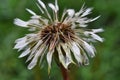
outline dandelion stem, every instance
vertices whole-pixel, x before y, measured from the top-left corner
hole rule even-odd
[[[62,64],[60,64],[60,67],[62,75],[64,80],[70,80],[68,72],[68,70],[64,68]]]
[[[62,77],[63,75],[63,80],[70,80],[69,73],[67,69],[65,69],[63,65],[59,62],[58,58],[58,54],[54,54],[54,58],[56,63],[60,69],[61,71]],[[55,53],[58,53],[56,51],[55,49]]]

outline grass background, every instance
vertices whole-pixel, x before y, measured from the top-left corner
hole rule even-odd
[[[120,28],[120,4],[120,0],[58,0],[59,2],[61,13],[64,8],[74,8],[75,10],[79,10],[83,3],[85,2],[88,8],[89,7],[94,7],[93,14],[90,15],[93,17],[98,15],[102,16],[96,21],[92,23],[87,27],[92,28],[99,28],[101,27],[106,31],[101,34],[100,35],[105,38],[105,40],[103,44],[99,43],[95,44],[97,50],[97,54],[95,58],[91,59],[90,60],[90,65],[85,67],[79,67],[81,68],[76,67],[72,68],[70,76],[71,76],[71,80],[120,80],[120,75],[119,77],[120,71]],[[31,15],[25,10],[25,8],[29,8],[36,12],[36,13],[41,14],[35,3],[37,1],[35,0],[0,0],[0,80],[49,80],[62,80],[62,79],[59,68],[57,67],[55,63],[53,63],[50,78],[47,74],[47,63],[41,70],[38,66],[32,70],[28,70],[27,68],[27,64],[25,62],[25,58],[19,59],[18,58],[18,57],[20,53],[17,52],[17,50],[13,50],[14,43],[15,39],[19,38],[23,36],[27,33],[28,33],[27,29],[15,26],[13,23],[14,18],[18,17],[24,20],[28,20]],[[41,0],[47,4],[49,2],[54,2],[54,0]]]

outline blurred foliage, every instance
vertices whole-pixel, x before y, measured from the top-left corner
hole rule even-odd
[[[97,49],[97,53],[95,58],[91,59],[90,60],[90,65],[85,67],[84,66],[79,68],[77,67],[73,67],[70,75],[72,80],[120,80],[120,75],[119,77],[120,71],[120,44],[120,21],[120,0],[59,0],[59,3],[61,10],[60,12],[62,12],[64,7],[65,8],[74,8],[78,11],[84,2],[85,2],[88,7],[94,7],[93,14],[90,16],[94,16],[101,15],[101,18],[94,22],[89,25],[89,28],[100,28],[100,27],[104,28],[105,32],[100,35],[105,38],[105,39],[104,43],[96,43],[95,45]],[[35,0],[0,0],[0,80],[49,80],[47,79],[54,80],[60,80],[62,79],[59,68],[57,67],[55,63],[53,63],[50,77],[48,76],[47,71],[47,63],[41,70],[38,66],[32,70],[27,70],[27,64],[24,62],[26,58],[18,59],[19,53],[15,50],[13,50],[14,43],[15,39],[16,39],[25,35],[27,29],[19,28],[21,27],[16,27],[13,23],[14,18],[18,17],[24,20],[25,20],[29,19],[30,15],[26,12],[25,8],[29,8],[36,12],[36,13],[41,14],[35,3],[37,1]],[[41,0],[46,3],[50,2],[54,2],[54,0]]]

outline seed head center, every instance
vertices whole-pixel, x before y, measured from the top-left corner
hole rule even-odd
[[[44,42],[50,45],[51,45],[51,44],[55,46],[57,44],[60,42],[64,42],[62,43],[68,42],[68,41],[73,39],[74,35],[73,37],[74,33],[75,32],[71,29],[71,25],[69,25],[61,23],[56,23],[58,24],[53,24],[45,27],[41,32],[41,38],[43,41]]]

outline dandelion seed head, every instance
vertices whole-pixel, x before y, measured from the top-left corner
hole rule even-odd
[[[41,16],[36,14],[36,13],[29,9],[25,9],[33,16],[28,21],[24,21],[20,19],[16,18],[14,21],[14,24],[21,27],[28,28],[29,31],[33,31],[29,34],[25,34],[27,35],[22,38],[20,38],[15,41],[16,45],[15,45],[14,49],[18,49],[18,51],[23,51],[21,55],[18,57],[21,58],[27,56],[28,56],[26,62],[30,61],[29,66],[28,64],[28,69],[30,69],[34,68],[37,64],[37,62],[40,62],[41,63],[44,59],[45,55],[48,63],[48,72],[49,70],[50,72],[53,55],[54,55],[56,51],[58,55],[58,60],[67,70],[68,68],[68,67],[71,63],[81,65],[88,65],[89,63],[88,55],[90,57],[94,57],[96,51],[94,47],[91,43],[96,42],[96,41],[103,42],[103,38],[102,38],[96,33],[103,32],[103,30],[102,28],[96,29],[86,29],[85,27],[89,26],[88,25],[88,23],[92,22],[98,19],[100,16],[93,18],[89,18],[86,16],[90,14],[93,12],[91,12],[93,8],[84,8],[84,4],[82,7],[78,12],[74,12],[76,11],[74,9],[70,9],[64,10],[63,14],[62,14],[61,18],[57,18],[60,17],[58,12],[59,10],[59,8],[57,0],[55,0],[55,4],[49,3],[48,2],[49,9],[50,7],[53,12],[53,16],[51,16],[51,15],[47,9],[46,5],[40,0],[38,0],[38,1],[37,5],[40,10],[42,14],[46,15],[48,17]],[[74,56],[75,60],[73,58]]]

